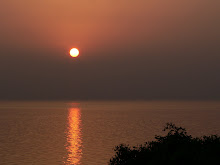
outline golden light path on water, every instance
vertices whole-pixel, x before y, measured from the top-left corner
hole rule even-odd
[[[82,141],[81,124],[81,112],[80,108],[75,108],[75,107],[73,108],[69,108],[68,111],[68,125],[67,140],[68,144],[66,148],[68,153],[65,164],[68,165],[76,165],[80,164],[80,162],[82,155]]]

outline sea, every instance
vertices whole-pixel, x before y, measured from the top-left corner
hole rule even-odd
[[[187,132],[194,137],[200,137],[204,135],[216,134],[220,135],[220,101],[71,101],[49,102],[23,102],[0,102],[0,164],[3,165],[103,165],[107,165],[115,153],[114,148],[120,144],[128,144],[132,146],[143,144],[148,141],[154,140],[155,135],[164,135],[167,133],[162,131],[167,122],[171,122],[179,126],[186,128]]]

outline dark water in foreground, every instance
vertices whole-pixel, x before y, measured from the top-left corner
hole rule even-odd
[[[107,164],[113,153],[113,147],[121,143],[128,143],[132,145],[140,144],[153,139],[155,134],[162,134],[162,129],[166,122],[173,122],[186,128],[191,135],[198,136],[214,134],[220,134],[220,102],[178,102],[174,101],[166,102],[152,101],[154,102],[81,102],[77,103],[51,102],[9,102],[0,104],[0,164],[3,165],[28,165],[32,164],[41,165],[45,164],[50,165],[71,164],[96,165]]]

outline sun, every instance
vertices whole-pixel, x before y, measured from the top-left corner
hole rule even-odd
[[[72,48],[70,51],[70,52],[71,57],[78,57],[79,53],[79,50],[76,48]]]

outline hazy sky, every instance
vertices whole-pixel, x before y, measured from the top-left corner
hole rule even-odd
[[[39,99],[43,100],[60,99],[76,100],[85,99],[220,99],[220,0],[214,0],[89,0],[0,0],[0,100],[14,100]],[[69,56],[68,52],[71,47],[78,47],[80,51],[80,57],[74,59]]]

